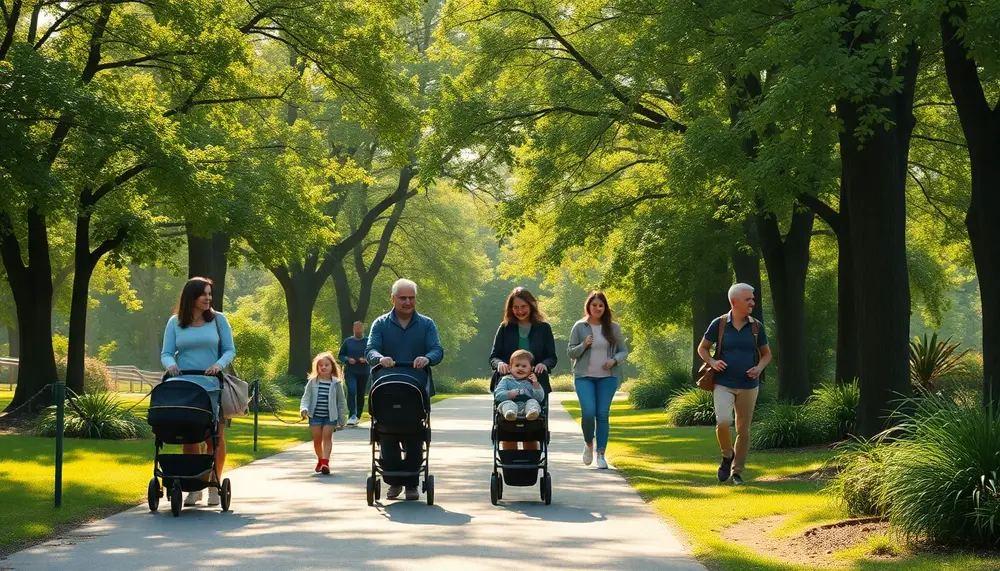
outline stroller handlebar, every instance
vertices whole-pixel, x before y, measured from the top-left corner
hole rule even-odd
[[[407,362],[395,362],[393,368],[414,368],[414,361],[409,361]],[[379,371],[387,368],[383,366],[382,367],[381,363],[376,363],[372,368],[370,372],[373,375]],[[432,367],[428,364],[424,369],[429,369]]]
[[[221,382],[225,381],[221,370],[215,375],[206,375],[204,370],[198,370],[186,369],[180,371],[178,375],[173,375],[168,372],[164,372],[162,379],[166,380],[174,377],[186,375],[213,376],[217,378]]]

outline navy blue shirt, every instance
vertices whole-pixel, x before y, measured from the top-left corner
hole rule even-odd
[[[368,337],[362,337],[360,340],[352,336],[344,340],[340,349],[338,357],[340,361],[344,364],[347,372],[355,375],[367,377],[370,372],[370,367],[368,363],[357,362],[353,365],[349,364],[349,359],[352,358],[356,359],[365,358],[368,341]]]
[[[721,353],[717,358],[727,364],[727,370],[715,373],[714,380],[715,384],[735,389],[753,389],[759,385],[758,379],[753,379],[748,376],[746,371],[754,366],[756,360],[753,334],[751,325],[748,320],[738,331],[732,322],[731,312],[725,316],[726,320]],[[704,339],[714,344],[718,341],[718,329],[721,316],[712,321],[705,333]],[[758,328],[757,347],[769,345],[763,323],[757,321]]]
[[[428,358],[432,366],[438,365],[443,359],[444,353],[440,343],[438,331],[432,319],[414,312],[405,330],[396,317],[394,309],[374,320],[371,328],[366,351],[369,363],[374,367],[383,356],[391,357],[396,363],[411,362],[421,356]],[[407,374],[429,379],[425,372],[407,369]],[[429,396],[434,396],[433,384],[431,380]]]

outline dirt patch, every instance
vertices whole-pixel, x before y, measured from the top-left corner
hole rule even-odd
[[[812,528],[799,535],[777,538],[771,534],[783,524],[787,516],[779,515],[743,521],[722,531],[722,538],[748,547],[762,555],[779,559],[784,562],[829,567],[844,566],[846,562],[836,559],[834,553],[862,544],[872,535],[887,533],[889,523],[877,518],[850,520]],[[875,550],[868,558],[885,561],[898,560],[902,556],[893,547],[885,546]]]
[[[843,469],[839,466],[831,466],[816,470],[812,470],[784,476],[764,476],[756,478],[755,481],[760,482],[806,481],[823,481],[831,479],[839,473]]]

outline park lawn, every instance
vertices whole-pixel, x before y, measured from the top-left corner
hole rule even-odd
[[[64,446],[63,505],[57,510],[53,505],[54,471],[54,438],[0,434],[0,503],[3,507],[3,522],[0,526],[0,555],[50,536],[60,528],[75,525],[91,519],[103,517],[143,502],[152,473],[153,439],[119,441],[66,438]],[[261,413],[259,422],[258,451],[252,451],[253,420],[251,416],[235,419],[227,432],[227,470],[279,452],[308,439],[309,432],[305,425],[286,425],[270,415]],[[298,421],[298,398],[289,398],[281,417],[287,421]],[[144,418],[149,402],[144,401],[133,411]],[[0,393],[0,407],[6,406],[12,393],[4,391]],[[131,406],[140,396],[122,397]]]
[[[717,482],[716,475],[719,455],[713,427],[667,427],[663,412],[659,410],[633,411],[626,401],[616,399],[612,408],[608,457],[646,502],[650,503],[663,518],[679,529],[696,557],[711,570],[754,570],[777,571],[814,569],[816,565],[799,565],[756,554],[747,548],[727,542],[719,535],[723,529],[743,520],[787,513],[789,520],[775,533],[785,536],[800,534],[808,528],[845,519],[846,515],[822,489],[820,484],[806,481],[754,482],[755,478],[766,476],[786,476],[820,468],[830,453],[826,451],[751,452],[747,470],[748,484],[741,488]],[[1000,569],[1000,560],[961,554],[949,555],[912,554],[901,539],[880,535],[871,537],[867,544],[836,554],[848,569],[883,570]],[[893,562],[867,560],[872,550],[890,542],[899,552],[908,554],[903,560]],[[562,403],[575,419],[579,419],[579,402],[566,400]]]

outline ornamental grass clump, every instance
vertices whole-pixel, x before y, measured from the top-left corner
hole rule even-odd
[[[104,439],[124,439],[147,438],[152,436],[152,432],[145,420],[140,418],[122,406],[122,401],[112,393],[90,393],[74,397],[66,402],[64,421],[64,435],[70,437]],[[38,419],[34,432],[41,436],[56,436],[56,415],[54,407],[49,407]]]
[[[676,392],[671,398],[665,410],[668,422],[676,426],[715,425],[715,416],[713,400],[713,393],[693,387]]]
[[[836,384],[824,384],[815,390],[806,404],[818,414],[827,418],[830,430],[827,439],[831,441],[841,440],[855,432],[857,417],[857,412],[860,402],[860,391],[857,379],[850,383]]]
[[[908,536],[923,538],[937,543],[958,544],[970,543],[994,548],[1000,545],[1000,414],[990,407],[958,405],[951,399],[935,395],[927,395],[909,402],[908,412],[900,413],[902,423],[888,434],[899,438],[892,446],[885,471],[885,494],[891,523]]]
[[[826,415],[809,406],[786,403],[781,402],[764,408],[760,413],[760,420],[753,424],[750,434],[750,447],[756,450],[807,446],[829,441],[830,422]]]

